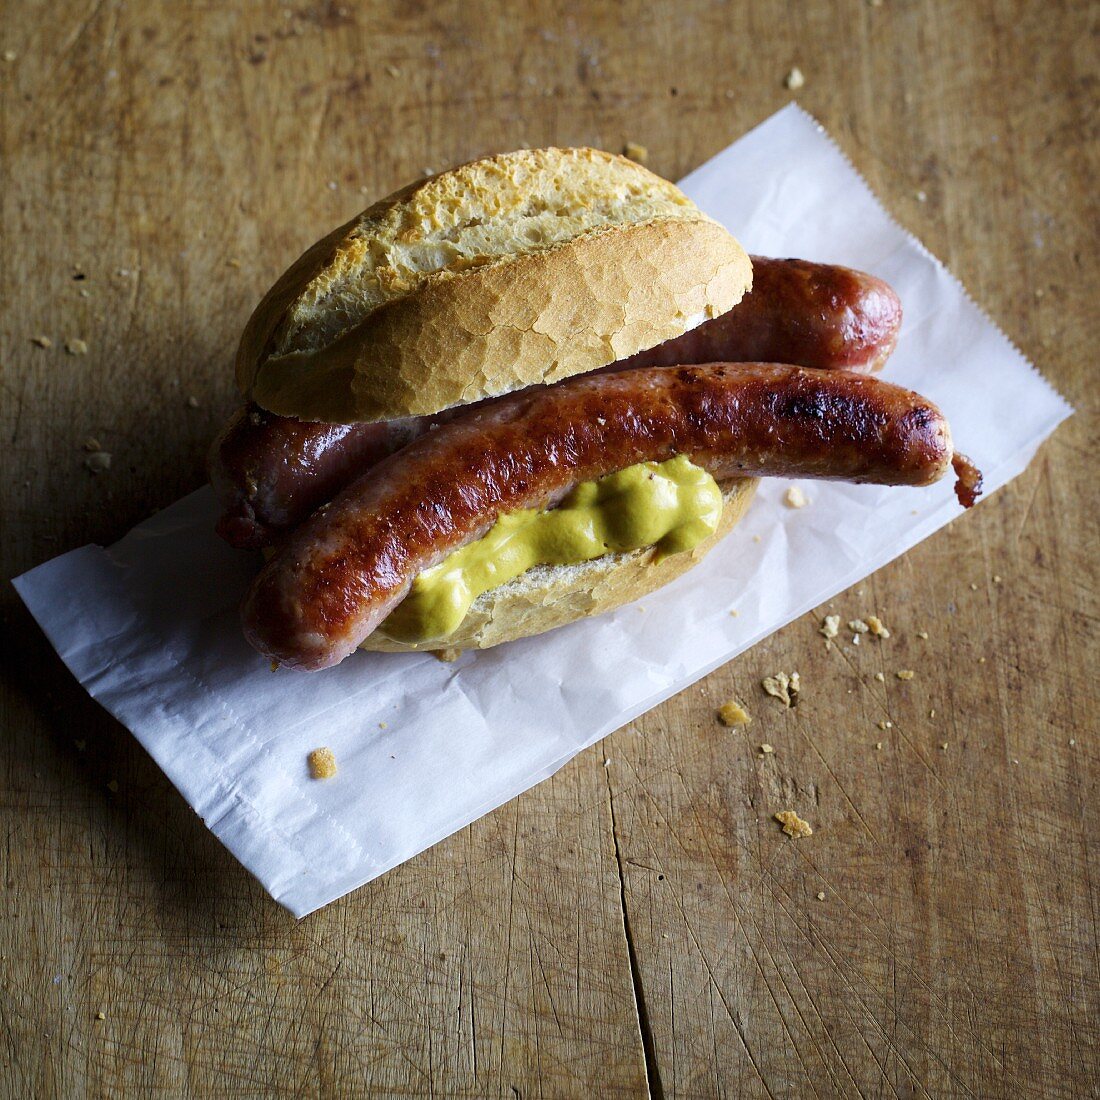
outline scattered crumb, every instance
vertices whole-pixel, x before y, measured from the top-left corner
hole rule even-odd
[[[761,537],[758,533],[752,536],[752,541],[756,543],[761,542]]]
[[[796,839],[811,836],[813,831],[809,823],[799,817],[795,810],[786,810],[774,813],[774,819],[781,824],[782,830],[786,835]]]
[[[400,70],[397,66],[390,64],[385,67],[386,74],[393,78],[400,76]]]
[[[385,721],[381,721],[377,724],[379,729],[384,730],[388,728],[388,723]]]
[[[848,628],[858,634],[868,633],[871,629],[868,623],[860,619],[855,619],[848,622]]]
[[[978,659],[978,664],[982,664],[986,663],[986,658],[983,656]]]
[[[792,90],[797,90],[803,87],[805,83],[805,79],[804,75],[798,67],[792,67],[784,79],[784,84],[787,89]]]
[[[879,729],[884,730],[890,729],[893,725],[891,720],[880,720],[877,724]]]
[[[915,675],[915,671],[906,669],[907,670],[899,670],[896,674],[898,680],[907,681],[914,679]]]
[[[934,708],[929,710],[929,717],[930,719],[934,719],[936,714],[936,712]]]
[[[944,743],[941,743],[939,747],[940,747],[941,751],[946,751],[948,747],[948,743],[946,742],[942,742]]]
[[[1013,765],[1019,765],[1019,763],[1020,763],[1018,759],[1013,759],[1012,762]]]
[[[82,445],[83,449],[87,452],[101,451],[102,449],[100,442],[94,437],[88,437]]]
[[[978,587],[976,583],[971,583],[969,587],[973,591],[977,591]]]
[[[735,609],[731,609],[729,613],[731,617],[736,617],[739,615],[739,611]]]
[[[609,758],[605,758],[603,766],[606,768],[610,767],[611,763],[611,759]]]
[[[852,640],[852,645],[861,645],[861,636],[858,634],[854,634]]]
[[[871,634],[882,639],[887,639],[891,636],[891,632],[877,616],[871,615],[867,617],[866,622]]]
[[[929,636],[928,631],[917,631],[917,637],[923,640],[928,640]]]
[[[885,676],[883,672],[879,672],[874,675],[874,679],[879,682],[885,682]]]
[[[307,759],[311,777],[318,780],[331,778],[337,774],[336,760],[332,750],[326,747],[321,747],[309,752]]]
[[[648,157],[648,150],[645,146],[631,141],[627,141],[624,146],[623,153],[626,157],[640,164],[646,164]]]
[[[65,351],[71,355],[85,355],[88,351],[88,345],[84,340],[77,338],[71,338],[65,342]]]
[[[822,901],[826,900],[826,895],[824,891],[819,891],[816,895],[817,900]]]
[[[760,753],[764,755],[770,754],[774,754],[775,751],[773,746],[768,743],[762,743],[759,747]]]
[[[1003,579],[1000,575],[995,574],[992,579],[994,584],[1001,584]]]
[[[461,656],[463,651],[459,648],[451,647],[443,650],[431,651],[433,655],[440,661],[446,663],[451,663],[457,660]]]
[[[1076,745],[1076,739],[1074,738],[1070,738],[1068,744],[1072,747]]]
[[[31,342],[39,348],[48,349],[52,347],[52,341],[47,335],[38,335],[31,338]]]
[[[328,189],[335,192],[338,188],[338,183],[334,180],[330,180],[327,184]]]
[[[720,722],[725,726],[732,727],[750,724],[752,719],[748,712],[737,701],[728,701],[718,708],[717,715]]]
[[[883,741],[877,741],[874,746],[876,750],[881,751],[883,747]]]
[[[92,473],[97,475],[105,472],[109,470],[111,466],[111,453],[99,450],[88,455],[84,461],[84,466]]]
[[[789,676],[781,671],[774,676],[765,678],[760,682],[765,693],[778,699],[788,708],[795,706],[800,689],[800,680],[798,672],[792,672]]]
[[[85,739],[76,739],[73,743],[77,750],[82,752],[85,751],[87,743]]]
[[[187,407],[194,409],[198,408],[200,404],[198,398],[193,395],[189,395],[186,400]]]
[[[837,637],[839,631],[840,615],[826,615],[818,631],[827,639],[831,639]]]
[[[918,202],[923,203],[927,202],[927,196],[926,192],[922,190],[918,190],[915,196]]]
[[[231,258],[226,261],[227,266],[234,268],[241,268],[241,261],[237,258]]]
[[[106,1019],[106,1014],[102,1011],[96,1012],[96,1019],[101,1021]]]
[[[80,288],[78,292],[82,298],[90,298],[90,292],[85,288]]]
[[[108,790],[113,793],[117,793],[119,789],[119,784],[117,780],[111,779],[113,780],[108,781],[106,785]]]
[[[784,496],[784,501],[787,506],[793,509],[798,509],[804,507],[810,503],[809,499],[805,495],[802,489],[798,486],[791,486],[787,490]]]
[[[119,268],[115,270],[118,277],[125,278],[129,277],[132,273],[130,269],[124,268]]]
[[[270,671],[274,672],[278,671],[279,667],[279,662],[275,660],[271,660],[270,665]]]

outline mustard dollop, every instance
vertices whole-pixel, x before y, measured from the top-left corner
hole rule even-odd
[[[716,530],[722,514],[722,494],[712,475],[682,455],[662,462],[643,462],[596,480],[580,483],[553,510],[523,510],[503,515],[483,537],[456,550],[416,578],[408,595],[380,625],[382,635],[412,645],[444,639],[456,630],[479,595],[509,581],[537,565],[565,565],[591,560],[612,553],[655,547],[657,559],[692,549]]]

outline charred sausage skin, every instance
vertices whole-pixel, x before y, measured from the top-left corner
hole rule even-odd
[[[743,476],[797,476],[903,485],[925,485],[940,479],[953,457],[949,427],[935,406],[912,392],[868,376],[771,364],[719,364],[654,368],[584,376],[499,399],[426,434],[366,472],[288,537],[251,586],[241,610],[247,638],[260,652],[283,665],[314,671],[338,663],[372,632],[406,593],[416,575],[485,532],[503,512],[551,505],[575,484],[647,460],[661,461],[682,453],[720,478]]]

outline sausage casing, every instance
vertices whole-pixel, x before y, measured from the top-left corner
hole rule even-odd
[[[953,455],[948,425],[936,407],[916,394],[868,376],[771,364],[707,364],[587,375],[498,399],[431,431],[368,471],[289,536],[252,585],[241,610],[247,638],[261,652],[283,665],[312,670],[334,665],[350,653],[403,598],[416,575],[488,529],[501,513],[553,504],[575,484],[646,460],[661,461],[683,453],[719,478],[771,475],[924,486],[940,478]]]

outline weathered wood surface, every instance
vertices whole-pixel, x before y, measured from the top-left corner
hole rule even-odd
[[[9,1096],[465,1095],[1074,1096],[1095,1095],[1098,1067],[1096,727],[1097,575],[1095,326],[1097,193],[1095,12],[1085,3],[906,2],[621,5],[404,3],[314,6],[9,2],[0,21],[0,310],[3,576],[89,541],[106,542],[200,483],[206,442],[233,402],[229,365],[236,336],[257,296],[308,240],[419,171],[525,143],[646,144],[654,169],[675,179],[787,101],[782,77],[796,63],[807,79],[797,98],[823,121],[897,216],[921,236],[1079,408],[1022,478],[835,604],[844,618],[877,611],[895,631],[890,641],[826,653],[809,616],[580,757],[553,779],[376,883],[296,924],[220,848],[134,741],[77,689],[7,587],[2,595],[3,863],[0,933],[0,1091]],[[798,710],[783,712],[756,687],[762,675],[795,666],[806,687]],[[747,732],[718,727],[713,708],[739,693],[757,718]],[[815,825],[813,838],[790,842],[770,818],[792,805]],[[88,435],[114,455],[110,472],[94,478],[81,467]],[[69,338],[86,340],[87,355],[66,355]]]

